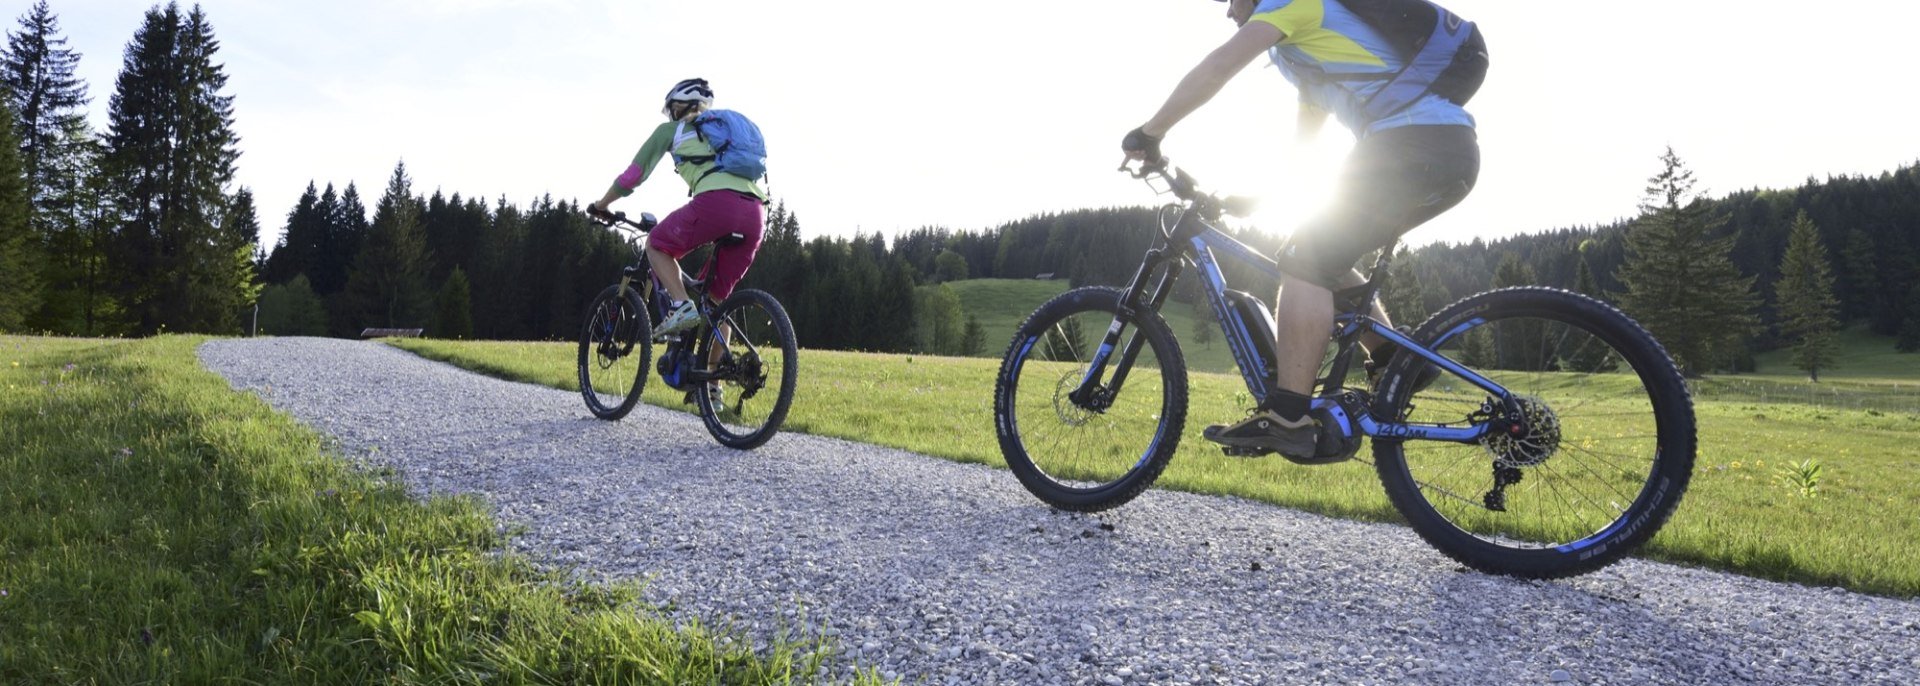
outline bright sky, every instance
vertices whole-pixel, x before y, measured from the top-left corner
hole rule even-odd
[[[358,183],[371,209],[395,163],[404,159],[420,193],[442,190],[524,204],[541,195],[596,200],[658,122],[663,93],[677,80],[698,75],[713,82],[718,105],[751,115],[769,139],[772,192],[799,215],[805,234],[894,233],[926,225],[975,230],[1051,210],[1158,203],[1144,185],[1115,173],[1121,136],[1151,116],[1184,73],[1234,31],[1222,3],[1193,0],[986,0],[941,4],[873,0],[645,2],[610,0],[207,0],[242,139],[237,182],[254,190],[269,243],[307,182]],[[1466,203],[1408,236],[1408,242],[1459,241],[1631,217],[1664,148],[1673,145],[1709,194],[1797,185],[1810,176],[1877,173],[1920,160],[1920,127],[1912,124],[1917,96],[1905,71],[1920,7],[1877,0],[1711,2],[1448,0],[1447,6],[1482,25],[1494,67],[1470,109],[1480,123],[1484,173]],[[1263,58],[1169,136],[1163,149],[1211,188],[1265,198],[1259,226],[1283,232],[1327,198],[1326,178],[1353,140],[1333,123],[1309,146],[1293,144],[1293,89]],[[70,0],[51,3],[91,91],[96,126],[102,128],[123,53],[150,4],[127,0]],[[684,185],[664,174],[615,209],[664,213],[684,202]],[[22,0],[7,17],[9,31],[29,4]]]

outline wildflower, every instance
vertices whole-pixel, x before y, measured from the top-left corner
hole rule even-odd
[[[72,363],[68,363],[62,368],[64,372],[70,373],[76,370],[78,364]]]
[[[125,459],[131,457],[133,454],[133,450],[129,447],[124,447],[119,450],[119,452],[121,459]]]
[[[9,594],[7,589],[0,588],[0,597],[7,597]]]
[[[1742,463],[1739,461],[1734,461],[1729,465],[1733,469],[1738,469],[1742,467]]]

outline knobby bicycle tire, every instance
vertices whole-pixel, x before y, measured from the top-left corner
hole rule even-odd
[[[1050,402],[1063,423],[1109,420],[1108,412],[1094,412],[1064,404],[1062,395],[1084,369],[1090,357],[1085,350],[1070,350],[1071,355],[1043,355],[1046,359],[1028,357],[1043,349],[1042,338],[1059,334],[1059,325],[1077,314],[1096,313],[1093,327],[1079,336],[1091,345],[1098,342],[1116,316],[1123,293],[1115,288],[1085,287],[1059,295],[1033,312],[1016,332],[1003,359],[995,390],[995,426],[1004,459],[1019,481],[1040,500],[1062,510],[1090,512],[1114,508],[1133,500],[1159,477],[1177,449],[1184,426],[1188,392],[1186,368],[1175,336],[1157,312],[1140,309],[1122,323],[1121,348],[1135,332],[1144,337],[1143,349],[1157,367],[1136,366],[1122,391],[1143,399],[1157,424],[1142,440],[1150,441],[1135,459],[1131,450],[1115,450],[1122,459],[1137,460],[1116,479],[1084,486],[1071,483],[1101,478],[1082,474],[1079,480],[1048,472],[1047,464],[1066,464],[1078,458],[1043,455],[1036,459],[1035,451],[1054,452],[1075,448],[1070,439],[1043,446],[1028,445],[1026,432],[1035,430],[1021,425],[1022,383],[1040,395],[1027,394],[1028,408]],[[1155,373],[1161,390],[1157,406],[1138,389]],[[1110,379],[1121,353],[1117,347],[1102,379]],[[1037,370],[1032,379],[1022,380],[1022,371]],[[1062,368],[1037,371],[1042,362]],[[1050,385],[1045,377],[1057,374],[1061,377]],[[1079,362],[1077,368],[1063,362]]]
[[[1576,332],[1602,343],[1630,367],[1651,406],[1652,453],[1643,483],[1630,502],[1606,525],[1576,540],[1535,543],[1466,529],[1440,512],[1430,500],[1451,502],[1441,490],[1414,477],[1406,449],[1414,440],[1375,439],[1375,467],[1390,499],[1412,527],[1431,545],[1458,561],[1480,571],[1531,578],[1556,578],[1589,572],[1608,565],[1642,545],[1660,529],[1678,505],[1690,481],[1696,450],[1695,421],[1690,394],[1671,358],[1657,340],[1621,311],[1591,297],[1556,289],[1525,287],[1486,292],[1461,300],[1432,316],[1413,333],[1414,339],[1429,347],[1443,336],[1466,347],[1475,330],[1498,322],[1536,319],[1564,324],[1560,345]],[[1379,384],[1374,415],[1383,418],[1403,418],[1420,404],[1415,380],[1427,363],[1405,351],[1391,361]],[[1622,396],[1637,404],[1631,382],[1617,366],[1604,372],[1605,356],[1581,377],[1591,382],[1629,388]],[[1566,384],[1567,366],[1543,356],[1533,362],[1544,374],[1561,374],[1560,383]],[[1555,435],[1556,453],[1578,461],[1578,450]],[[1535,481],[1548,481],[1548,487],[1534,486],[1540,493],[1552,488],[1551,477],[1535,476]],[[1540,457],[1536,468],[1544,468],[1553,457]],[[1483,376],[1493,373],[1468,364]],[[1642,416],[1612,421],[1648,420]]]

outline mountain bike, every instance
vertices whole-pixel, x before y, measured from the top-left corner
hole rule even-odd
[[[1372,464],[1393,505],[1429,544],[1468,566],[1487,572],[1541,578],[1583,574],[1611,563],[1648,540],[1668,519],[1687,487],[1695,456],[1695,422],[1689,392],[1664,348],[1637,323],[1612,306],[1581,294],[1541,287],[1506,288],[1469,296],[1437,312],[1409,333],[1388,327],[1368,314],[1376,294],[1385,287],[1395,245],[1381,251],[1363,285],[1335,291],[1336,319],[1310,406],[1321,427],[1315,456],[1285,459],[1304,464],[1328,464],[1353,459],[1365,438],[1373,438]],[[1184,268],[1194,268],[1247,390],[1256,404],[1276,391],[1274,319],[1260,298],[1227,287],[1216,251],[1278,281],[1281,266],[1216,227],[1223,214],[1245,215],[1251,204],[1202,192],[1194,178],[1164,162],[1121,170],[1178,199],[1161,209],[1160,230],[1127,287],[1081,287],[1056,297],[1031,314],[1015,333],[998,374],[995,395],[996,431],[1005,460],[1022,484],[1042,501],[1063,510],[1098,511],[1125,504],[1150,486],[1172,459],[1184,433],[1190,380],[1179,342],[1160,313]],[[1400,346],[1372,380],[1349,378],[1360,336],[1368,331]],[[1260,451],[1227,451],[1230,456],[1259,457]]]
[[[661,345],[655,371],[668,386],[685,392],[686,402],[695,405],[709,433],[722,445],[747,450],[763,444],[777,433],[791,407],[797,378],[798,350],[790,319],[781,304],[768,292],[740,288],[718,305],[712,305],[704,287],[714,265],[710,258],[697,279],[681,274],[689,295],[700,305],[701,322],[678,334],[655,335],[651,324],[670,312],[670,300],[647,260],[643,239],[659,222],[648,212],[636,223],[622,213],[590,214],[595,223],[624,232],[636,261],[622,270],[621,279],[598,294],[587,308],[577,353],[580,390],[589,410],[598,418],[617,421],[629,413],[641,397],[655,345]],[[715,242],[722,246],[745,239],[737,232]]]

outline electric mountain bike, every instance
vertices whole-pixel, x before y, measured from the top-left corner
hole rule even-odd
[[[1690,393],[1663,347],[1627,315],[1601,301],[1563,290],[1535,287],[1497,289],[1460,299],[1407,334],[1370,317],[1370,303],[1384,286],[1395,246],[1385,248],[1362,285],[1337,291],[1331,357],[1323,362],[1311,406],[1320,427],[1317,454],[1289,461],[1323,465],[1355,458],[1364,438],[1373,438],[1372,463],[1392,504],[1424,539],[1450,557],[1481,571],[1539,578],[1582,574],[1609,564],[1648,540],[1666,522],[1687,487],[1695,456],[1695,424]],[[1255,404],[1276,392],[1274,321],[1266,304],[1251,294],[1227,288],[1216,252],[1279,280],[1281,266],[1215,227],[1223,214],[1245,215],[1249,202],[1202,193],[1193,177],[1164,162],[1122,170],[1179,199],[1161,209],[1161,230],[1126,288],[1084,287],[1059,295],[1031,314],[1014,335],[999,371],[995,393],[996,432],[1004,457],[1021,483],[1044,502],[1063,510],[1098,511],[1125,504],[1150,486],[1172,459],[1185,431],[1189,377],[1179,343],[1160,313],[1183,270],[1193,267],[1241,376]],[[1400,346],[1375,374],[1349,376],[1360,335],[1368,331]],[[1258,457],[1262,452],[1226,449],[1229,456]]]
[[[580,390],[589,410],[598,418],[615,421],[626,416],[640,399],[656,344],[661,346],[656,370],[665,384],[686,394],[686,402],[695,405],[711,435],[722,445],[746,450],[763,444],[777,433],[792,403],[797,376],[798,350],[788,313],[772,295],[755,289],[739,289],[716,306],[707,298],[705,284],[714,267],[710,258],[697,279],[681,274],[688,293],[700,306],[701,322],[677,334],[655,335],[651,325],[670,311],[670,300],[646,258],[643,237],[658,224],[653,215],[644,212],[640,222],[631,221],[622,213],[590,214],[596,223],[624,232],[636,258],[633,265],[623,268],[620,280],[597,295],[587,309],[577,354]],[[715,241],[722,246],[745,239],[738,233]]]

